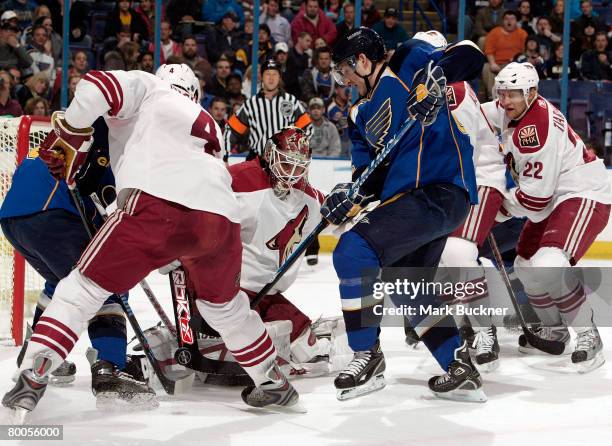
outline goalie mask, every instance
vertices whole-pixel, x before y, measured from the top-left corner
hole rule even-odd
[[[267,142],[263,154],[263,159],[265,166],[269,172],[271,184],[276,195],[280,198],[286,197],[293,186],[303,179],[307,179],[308,167],[310,163],[312,151],[309,145],[308,138],[304,131],[296,127],[288,127],[273,135]]]
[[[185,64],[163,64],[157,69],[156,76],[170,84],[172,88],[191,99],[194,103],[199,103],[200,95],[200,86],[199,81],[190,67]]]

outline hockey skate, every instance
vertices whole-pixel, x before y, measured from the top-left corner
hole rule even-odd
[[[21,372],[17,381],[13,389],[6,393],[2,400],[2,405],[12,410],[11,419],[11,424],[24,424],[27,420],[27,416],[35,407],[44,394],[49,380],[47,376],[38,377],[30,368]]]
[[[479,369],[483,371],[490,372],[496,370],[499,366],[499,362],[498,355],[500,350],[497,337],[497,328],[493,325],[487,328],[482,328],[475,331],[472,347],[476,349],[475,356],[475,360]]]
[[[463,346],[455,350],[454,359],[449,366],[448,372],[442,375],[432,377],[428,383],[429,387],[437,398],[470,402],[486,402],[487,398],[482,388],[482,382],[479,374],[472,362],[470,358],[467,344],[464,340]]]
[[[377,341],[375,345],[371,350],[355,352],[352,360],[342,372],[334,379],[334,384],[337,390],[337,399],[342,401],[368,394],[381,389],[385,387],[386,383],[383,373],[386,367],[384,356],[380,348],[380,341]]]
[[[247,405],[260,408],[283,409],[288,409],[295,412],[306,412],[299,403],[299,394],[289,382],[276,363],[265,373],[269,380],[258,386],[249,386],[244,389],[241,394],[243,400]]]
[[[405,336],[405,341],[407,345],[412,347],[412,348],[416,349],[420,341],[420,338],[416,332],[413,328],[407,325],[404,326]]]
[[[577,339],[575,351],[572,353],[571,360],[574,366],[579,373],[587,373],[601,366],[605,363],[605,358],[602,351],[603,349],[601,338],[596,327],[592,327],[583,331],[577,332]]]
[[[549,327],[543,326],[537,327],[533,329],[534,334],[539,337],[545,339],[560,341],[565,344],[565,349],[561,355],[566,355],[571,353],[571,338],[567,327],[562,325],[560,326]],[[518,340],[519,346],[518,351],[525,354],[548,355],[548,353],[542,351],[532,346],[528,341],[525,335],[521,334]]]
[[[68,361],[64,361],[58,368],[51,373],[48,384],[58,386],[58,387],[65,386],[75,381],[76,373],[76,365],[72,362]],[[26,338],[19,353],[16,361],[17,363],[17,367],[20,368],[27,349],[32,332],[31,326],[28,323],[26,335]],[[17,382],[20,378],[20,373],[18,369],[12,378],[13,382]]]
[[[157,401],[155,392],[146,382],[135,379],[126,373],[121,371],[113,364],[107,361],[101,360],[97,360],[91,367],[92,379],[92,392],[96,398],[96,405],[98,409],[105,410],[111,410],[119,408],[144,409],[152,409],[160,405]]]

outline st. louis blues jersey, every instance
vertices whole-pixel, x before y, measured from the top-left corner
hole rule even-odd
[[[371,93],[356,104],[350,111],[350,133],[353,144],[352,153],[353,170],[357,176],[365,169],[376,155],[410,118],[407,109],[410,87],[416,72],[427,65],[430,60],[442,67],[449,83],[464,80],[470,80],[478,76],[484,62],[484,55],[470,42],[460,42],[445,49],[437,49],[425,42],[413,39],[400,46],[388,65],[381,72]],[[376,174],[374,181],[380,183],[373,187],[371,182],[365,184],[369,192],[374,192],[382,202],[404,191],[435,183],[452,183],[467,191],[473,204],[477,202],[476,183],[470,139],[465,130],[458,128],[445,104],[440,110],[434,123],[428,127],[417,123],[407,132],[389,156],[384,178]]]

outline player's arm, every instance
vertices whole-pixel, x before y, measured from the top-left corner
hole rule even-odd
[[[468,40],[464,40],[448,46],[439,60],[436,65],[441,68],[448,83],[452,83],[460,81],[471,81],[476,79],[481,75],[485,60],[485,56],[475,43]]]

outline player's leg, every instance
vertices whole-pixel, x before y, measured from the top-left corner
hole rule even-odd
[[[473,283],[475,292],[460,299],[459,303],[470,308],[491,308],[487,281],[485,277],[485,272],[478,258],[478,247],[483,245],[495,222],[495,218],[503,200],[502,194],[494,188],[485,186],[478,186],[479,203],[471,206],[470,211],[465,221],[448,239],[442,255],[441,263],[458,283]],[[499,344],[497,338],[497,330],[489,315],[478,312],[478,316],[471,314],[467,317],[470,325],[463,328],[465,332],[470,332],[473,328],[473,336],[463,336],[470,339],[470,348],[475,349],[475,358],[477,363],[482,369],[487,371],[494,370],[498,365]]]
[[[541,222],[535,223],[527,221],[524,226],[517,245],[517,256],[514,263],[514,269],[524,288],[530,303],[542,325],[537,331],[538,336],[548,339],[563,342],[566,346],[564,353],[568,354],[571,348],[571,338],[567,326],[563,321],[560,313],[551,296],[550,292],[552,287],[557,287],[560,279],[559,273],[554,268],[569,264],[563,255],[555,257],[555,264],[551,264],[549,268],[542,264],[541,260],[549,261],[541,257],[536,257],[536,265],[531,261],[540,248],[540,244],[548,223],[548,219]],[[525,336],[521,335],[519,339],[519,351],[528,354],[537,354],[542,353],[529,344]]]
[[[579,372],[584,373],[601,366],[604,362],[602,341],[593,319],[593,312],[588,299],[584,284],[574,273],[570,265],[575,265],[592,244],[597,236],[607,224],[610,212],[610,206],[583,198],[574,198],[565,201],[558,205],[549,218],[546,230],[540,242],[540,248],[532,258],[532,264],[548,274],[559,273],[558,279],[550,289],[550,295],[557,308],[564,323],[574,329],[577,334],[576,348],[572,355],[572,360]]]
[[[298,403],[299,395],[275,363],[276,353],[274,345],[258,313],[250,308],[250,301],[246,294],[239,289],[239,284],[242,256],[242,245],[240,239],[240,226],[219,215],[205,212],[197,212],[190,215],[185,223],[191,226],[185,230],[197,234],[197,238],[191,240],[193,247],[179,258],[185,270],[190,290],[197,297],[196,304],[199,312],[209,325],[220,334],[226,346],[243,369],[249,374],[255,385],[245,388],[242,394],[243,400],[249,405],[259,407],[274,405],[290,407]]]
[[[20,379],[15,388],[6,394],[2,404],[8,407],[32,410],[44,393],[50,372],[59,366],[74,346],[87,321],[93,317],[110,295],[127,291],[133,287],[152,270],[160,267],[174,260],[162,242],[173,228],[168,220],[159,218],[173,208],[166,202],[139,191],[132,191],[122,207],[111,215],[84,251],[75,269],[58,283],[52,300],[37,324],[22,363]]]

